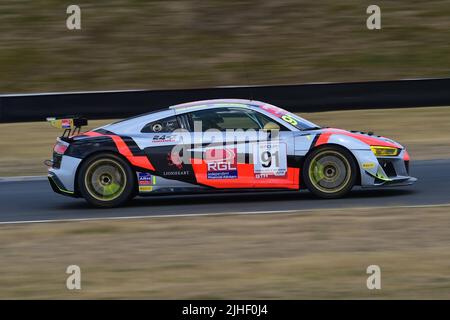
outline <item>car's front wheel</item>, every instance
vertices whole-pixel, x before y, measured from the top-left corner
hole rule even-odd
[[[126,161],[117,155],[108,153],[104,153],[94,155],[82,163],[78,175],[78,189],[85,200],[90,204],[97,207],[114,207],[122,205],[131,199],[135,194],[136,177],[134,172]]]
[[[323,198],[338,198],[347,194],[355,184],[357,177],[357,172],[358,168],[353,157],[348,150],[335,146],[326,146],[317,149],[310,153],[306,159],[304,164],[302,177],[305,184],[310,191],[316,195]]]

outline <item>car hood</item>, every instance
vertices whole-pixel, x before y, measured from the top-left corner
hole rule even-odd
[[[399,148],[403,148],[403,146],[395,141],[385,137],[376,135],[370,132],[366,133],[366,132],[350,130],[346,130],[335,128],[323,128],[318,131],[319,135],[318,139],[324,142],[332,135],[342,135],[349,136],[358,140],[371,146],[382,146]]]

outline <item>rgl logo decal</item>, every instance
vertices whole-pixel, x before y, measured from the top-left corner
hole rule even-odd
[[[210,149],[205,152],[205,161],[207,165],[207,179],[235,179],[238,177],[237,164],[236,149]]]

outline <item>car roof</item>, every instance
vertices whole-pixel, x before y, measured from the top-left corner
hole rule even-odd
[[[269,105],[261,101],[241,99],[213,99],[211,100],[204,100],[185,103],[171,106],[167,108],[140,115],[126,119],[95,129],[94,130],[102,128],[114,132],[124,134],[130,134],[141,131],[142,126],[149,122],[155,121],[166,117],[173,116],[198,110],[213,109],[227,107],[237,107],[247,109],[258,108],[264,105]]]
[[[171,106],[168,108],[174,110],[176,114],[180,114],[185,112],[189,112],[197,110],[214,108],[218,108],[230,106],[238,107],[255,106],[257,107],[266,104],[260,101],[241,99],[213,99],[209,100],[205,100],[190,102]]]

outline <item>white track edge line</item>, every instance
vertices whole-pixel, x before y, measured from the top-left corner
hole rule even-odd
[[[21,221],[8,221],[0,222],[0,225],[34,224],[39,223],[73,222],[86,222],[91,221],[114,220],[131,220],[155,218],[174,218],[212,216],[241,215],[275,214],[285,214],[301,212],[333,211],[354,210],[358,210],[367,209],[374,210],[406,208],[423,208],[446,207],[450,207],[450,203],[446,203],[442,204],[418,205],[383,206],[363,207],[330,208],[299,209],[283,210],[261,211],[237,212],[228,212],[188,214],[175,214],[153,215],[131,216],[112,217],[86,218],[60,219],[27,220]]]
[[[11,177],[0,177],[0,183],[17,182],[37,181],[43,181],[47,180],[47,176],[15,176]]]

